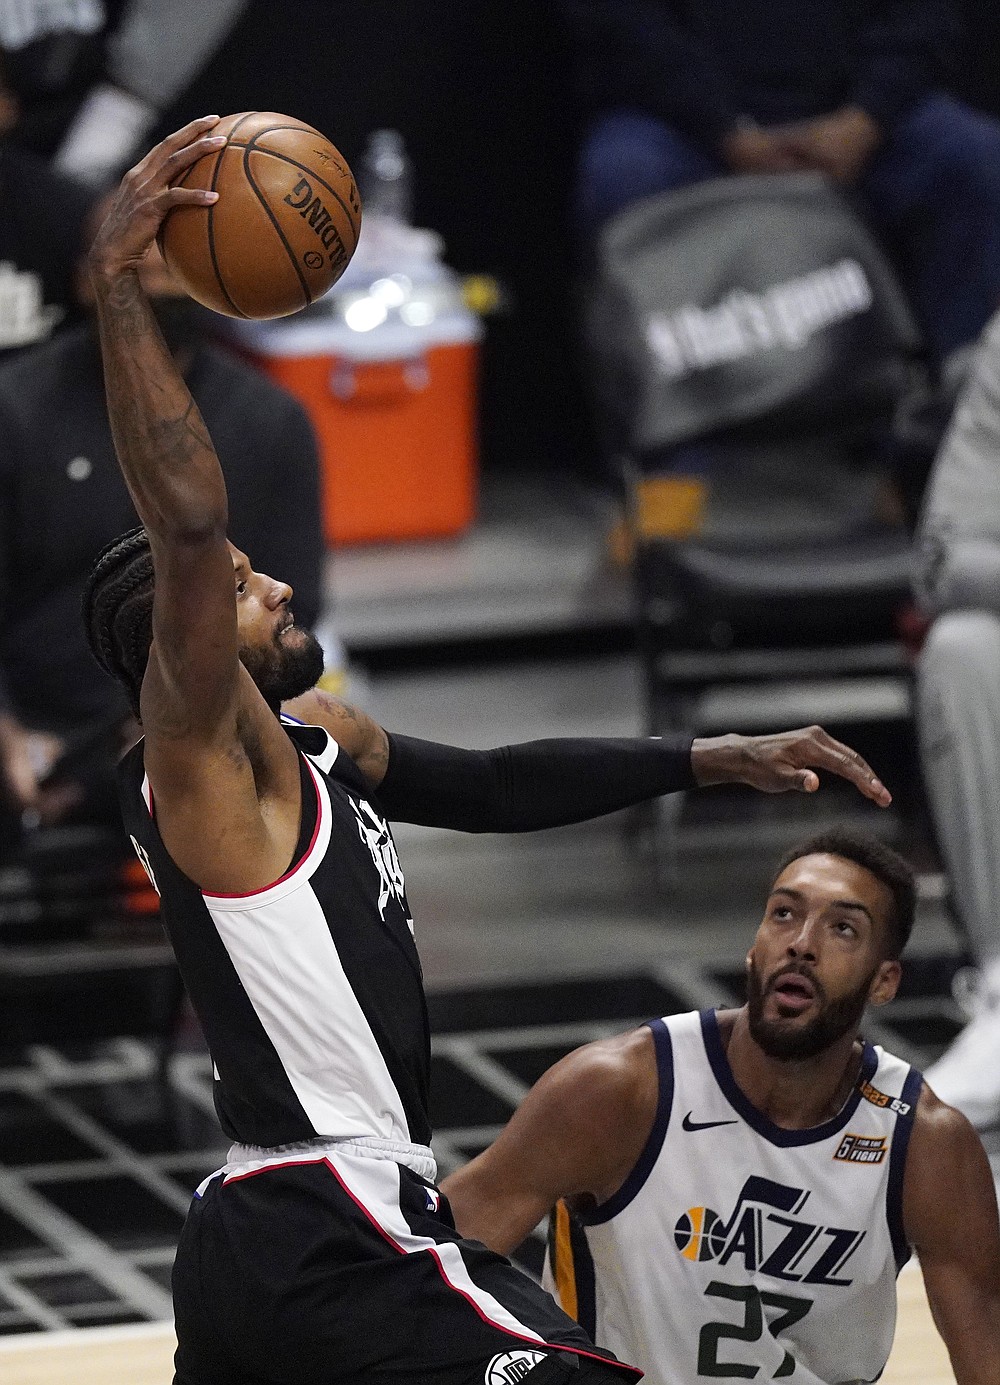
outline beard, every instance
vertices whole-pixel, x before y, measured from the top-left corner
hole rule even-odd
[[[271,706],[277,708],[281,702],[294,698],[310,690],[323,674],[324,660],[323,650],[314,634],[301,628],[291,626],[296,637],[289,643],[283,637],[284,632],[279,632],[267,647],[243,647],[240,651],[240,659],[264,698]]]
[[[781,1061],[799,1061],[815,1057],[851,1031],[856,1031],[867,1003],[869,989],[877,971],[877,966],[855,990],[831,1002],[826,1001],[823,989],[809,971],[803,971],[815,989],[819,1010],[815,1017],[799,1028],[792,1020],[769,1021],[764,1018],[765,991],[752,959],[748,971],[748,1017],[751,1036],[766,1055]]]

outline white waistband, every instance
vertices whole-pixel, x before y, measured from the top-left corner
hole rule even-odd
[[[346,1154],[391,1161],[402,1164],[427,1181],[436,1182],[437,1164],[431,1149],[426,1146],[376,1137],[361,1137],[333,1140],[323,1136],[310,1140],[269,1147],[235,1144],[230,1147],[226,1165],[204,1181],[198,1191],[199,1196],[207,1184],[220,1174],[225,1178],[246,1176],[272,1166],[314,1162],[327,1154]]]

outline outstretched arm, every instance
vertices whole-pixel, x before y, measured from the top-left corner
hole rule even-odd
[[[960,1113],[944,1105],[925,1087],[921,1096],[908,1153],[904,1187],[904,1223],[907,1239],[917,1250],[933,1318],[948,1349],[957,1385],[1000,1385],[1000,1232],[995,1188],[986,1154],[974,1129]]]
[[[578,822],[686,788],[741,782],[764,792],[815,791],[819,785],[818,770],[838,774],[882,807],[891,801],[890,795],[862,758],[815,726],[804,730],[757,737],[729,736],[693,740],[689,738],[546,740],[482,751],[461,750],[393,734],[387,740],[387,765],[378,792],[382,808],[390,819],[461,830],[505,832],[535,830]]]
[[[566,825],[632,806],[668,792],[726,783],[743,783],[764,792],[814,792],[819,786],[818,770],[838,774],[878,805],[887,806],[892,797],[863,759],[818,727],[755,737],[733,735],[693,740],[685,735],[643,739],[552,739],[482,751],[463,749],[386,732],[371,717],[328,694],[314,690],[285,705],[288,712],[304,721],[325,727],[352,757],[378,793],[380,804],[389,819],[464,831],[520,832]]]

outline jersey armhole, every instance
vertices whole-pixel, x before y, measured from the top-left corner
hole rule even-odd
[[[329,774],[341,753],[342,748],[327,728],[311,723],[304,722],[283,711],[280,716],[281,722],[298,750],[311,759],[317,768]],[[344,752],[345,759],[351,760],[349,756]]]
[[[561,1198],[550,1214],[545,1264],[542,1285],[551,1293],[565,1313],[580,1325],[593,1339],[596,1334],[596,1277],[594,1264],[580,1216],[571,1210]]]
[[[900,1103],[908,1106],[908,1110],[897,1115],[889,1157],[889,1167],[886,1185],[886,1217],[898,1273],[910,1258],[912,1251],[906,1239],[903,1214],[903,1188],[908,1147],[923,1081],[922,1074],[911,1066],[904,1082],[899,1099]]]
[[[622,1212],[642,1189],[662,1149],[670,1118],[673,1096],[673,1052],[669,1030],[663,1019],[653,1019],[647,1024],[653,1035],[658,1079],[657,1107],[649,1137],[633,1168],[619,1189],[606,1201],[594,1209],[577,1213],[579,1220],[588,1226],[608,1222]]]
[[[315,866],[315,858],[321,857],[329,837],[328,809],[325,815],[319,778],[309,756],[297,749],[299,763],[301,802],[302,806],[298,840],[289,866],[281,877],[258,890],[238,893],[200,891],[203,898],[214,908],[236,909],[254,902],[257,906],[268,901],[272,891],[298,883],[299,878],[308,879]],[[317,843],[323,838],[322,850],[317,853]]]

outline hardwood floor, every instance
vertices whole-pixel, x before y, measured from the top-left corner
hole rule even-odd
[[[110,1382],[126,1382],[130,1385],[170,1385],[172,1373],[173,1332],[168,1324],[152,1324],[135,1327],[83,1330],[74,1333],[34,1334],[0,1341],[0,1378],[4,1385],[106,1385]],[[906,1269],[899,1279],[899,1317],[896,1342],[881,1385],[955,1385],[946,1351],[933,1324],[918,1269]]]

